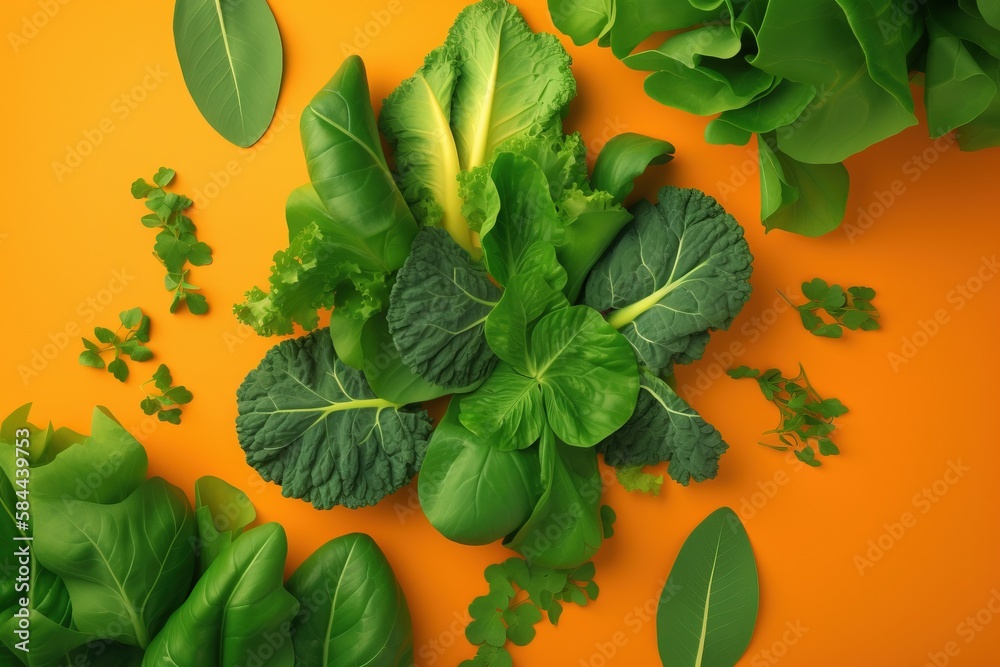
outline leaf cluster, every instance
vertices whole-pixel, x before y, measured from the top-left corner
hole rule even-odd
[[[142,313],[141,308],[133,308],[119,313],[120,326],[115,331],[102,327],[95,327],[94,334],[97,342],[86,338],[82,338],[85,349],[79,356],[79,363],[85,366],[95,368],[104,368],[121,382],[125,382],[129,374],[129,370],[126,358],[139,362],[149,361],[153,356],[151,349],[145,345],[150,339],[150,318]],[[110,362],[105,362],[104,356],[110,354],[112,358]]]
[[[189,197],[165,190],[177,174],[174,170],[163,167],[153,176],[153,184],[140,177],[131,186],[132,197],[145,200],[145,206],[152,212],[141,217],[144,227],[161,230],[156,235],[153,254],[166,269],[165,288],[173,294],[169,310],[175,313],[184,303],[192,314],[202,315],[208,312],[208,305],[204,295],[197,292],[200,288],[188,282],[189,269],[186,265],[201,266],[212,264],[212,250],[207,244],[197,239],[195,225],[184,212],[194,204]]]
[[[158,420],[174,424],[180,424],[182,412],[180,406],[190,403],[193,397],[191,392],[181,385],[175,386],[169,369],[165,364],[160,364],[153,377],[142,385],[146,396],[141,403],[141,408],[146,415],[157,415]],[[151,382],[156,390],[145,389]]]
[[[784,377],[779,369],[760,370],[742,366],[727,371],[728,375],[735,379],[751,378],[755,379],[764,397],[775,404],[779,411],[780,418],[778,426],[764,434],[775,434],[781,445],[759,443],[780,451],[793,450],[799,460],[815,468],[822,464],[816,457],[816,448],[821,456],[837,455],[841,452],[830,437],[835,429],[834,420],[849,411],[838,398],[823,398],[814,388],[800,363],[799,374],[794,377]]]
[[[803,295],[810,301],[799,305],[791,304],[798,310],[803,326],[815,336],[830,338],[840,338],[843,334],[843,329],[870,331],[879,329],[879,312],[871,302],[877,294],[871,287],[853,286],[846,289],[837,284],[829,285],[819,277],[802,284]],[[834,322],[827,322],[817,312],[824,311]],[[792,303],[784,294],[779,291],[782,297]]]
[[[558,623],[565,604],[570,603],[582,606],[598,598],[599,588],[594,580],[595,570],[593,563],[589,562],[572,569],[555,569],[542,567],[513,556],[502,563],[488,566],[484,572],[490,593],[474,599],[468,608],[472,620],[466,628],[466,636],[469,642],[479,647],[474,658],[462,662],[459,667],[492,667],[512,664],[512,659],[506,647],[508,643],[518,646],[525,646],[534,639],[536,632],[535,626],[546,617],[553,626]]]

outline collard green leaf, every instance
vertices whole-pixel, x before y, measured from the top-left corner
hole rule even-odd
[[[349,665],[363,665],[371,667],[412,667],[414,648],[410,614],[402,591],[384,554],[369,535],[354,533],[329,541],[308,557],[289,579],[285,587],[299,602],[299,611],[292,623],[291,633],[296,666],[339,667]]]
[[[411,370],[427,381],[451,388],[462,387],[483,380],[495,366],[496,358],[487,345],[484,330],[486,318],[500,299],[501,293],[481,265],[472,261],[468,253],[457,245],[445,230],[424,228],[416,237],[409,257],[397,276],[391,295],[387,317],[393,341],[403,360]]]
[[[266,0],[178,0],[175,5],[173,27],[176,50],[186,85],[199,110],[212,127],[227,140],[241,147],[247,147],[255,143],[265,132],[274,114],[281,82],[283,62],[281,40],[277,24]],[[172,174],[160,172],[155,182],[162,187],[172,179]]]
[[[197,536],[199,574],[203,574],[211,564],[256,518],[255,508],[245,493],[220,478],[212,476],[205,476],[198,479],[195,484],[195,517]]]
[[[250,463],[264,479],[281,485],[284,496],[303,498],[322,510],[341,504],[353,508],[374,504],[410,481],[420,467],[432,426],[425,410],[409,410],[374,395],[361,372],[344,365],[335,355],[328,330],[322,329],[302,338],[285,341],[270,350],[257,368],[248,375],[238,391],[237,435]]]
[[[595,189],[609,192],[619,204],[632,191],[635,179],[643,173],[649,165],[665,164],[673,158],[674,147],[670,143],[635,133],[624,133],[611,138],[602,149],[596,161],[592,177],[592,184]]]
[[[604,456],[606,463],[620,469],[639,468],[669,461],[668,473],[671,478],[685,486],[692,480],[699,482],[716,477],[719,458],[728,448],[718,431],[689,406],[669,385],[648,371],[642,371],[640,379],[640,392],[635,411],[626,424],[598,445],[598,449]]]
[[[456,397],[432,435],[418,481],[420,505],[431,524],[448,539],[465,544],[476,545],[488,544],[504,537],[519,528],[530,515],[541,493],[538,448],[509,451],[498,450],[464,427],[459,420],[459,401]]]
[[[843,164],[809,164],[800,162],[777,150],[771,150],[771,137],[761,135],[758,141],[760,160],[761,216],[767,230],[780,229],[808,236],[820,236],[837,228],[841,222],[845,213],[849,186],[849,175]]]
[[[99,636],[107,636],[111,627],[119,630],[111,636],[124,643],[145,648],[164,624],[172,611],[184,600],[195,567],[195,556],[192,544],[195,532],[192,513],[184,493],[157,477],[147,481],[121,503],[102,505],[75,500],[50,498],[35,503],[36,534],[35,549],[40,562],[64,581],[71,597],[76,629]]]
[[[661,596],[656,618],[659,653],[664,665],[680,667],[732,667],[737,664],[750,642],[757,616],[759,596],[757,570],[752,548],[745,530],[737,515],[730,508],[721,508],[711,514],[692,531],[679,552]]]
[[[529,564],[549,568],[561,569],[579,566],[589,560],[598,549],[603,539],[600,506],[602,485],[595,451],[591,448],[570,447],[559,441],[550,429],[544,429],[539,445],[540,451],[541,475],[545,488],[530,517],[518,531],[504,544],[521,554]]]
[[[600,312],[613,310],[608,317],[609,324],[620,330],[633,346],[640,361],[655,372],[700,358],[707,342],[710,330],[727,328],[749,297],[752,258],[741,227],[714,199],[697,190],[668,187],[660,191],[659,204],[654,206],[642,200],[633,210],[635,219],[595,267],[586,285],[585,303]]]
[[[185,602],[173,613],[161,632],[152,641],[145,654],[142,667],[222,667],[245,663],[249,658],[268,654],[266,664],[270,667],[293,667],[295,660],[289,633],[290,624],[300,605],[282,586],[287,544],[284,530],[277,523],[269,523],[243,533],[222,552],[199,580]]]
[[[453,96],[451,122],[461,170],[469,170],[485,162],[505,140],[523,133],[536,133],[559,114],[576,92],[575,80],[570,69],[570,58],[554,36],[531,31],[516,7],[505,0],[484,0],[466,8],[458,17],[445,43],[456,51],[458,75]]]

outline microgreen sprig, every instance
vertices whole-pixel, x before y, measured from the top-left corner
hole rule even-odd
[[[102,327],[95,327],[94,332],[97,342],[86,338],[81,338],[85,349],[79,356],[79,363],[85,366],[95,368],[106,368],[118,381],[125,382],[130,372],[125,358],[140,362],[147,361],[153,357],[153,352],[144,344],[149,342],[150,320],[139,308],[133,308],[119,313],[120,325],[115,331]],[[114,357],[106,364],[104,357],[109,353]]]
[[[166,269],[165,288],[173,294],[169,310],[175,313],[184,303],[192,314],[201,315],[208,311],[208,305],[204,295],[194,292],[200,288],[188,281],[189,270],[185,265],[202,266],[212,264],[212,249],[205,243],[197,240],[195,224],[183,213],[194,203],[188,197],[167,191],[165,187],[172,182],[176,174],[174,170],[161,167],[153,177],[152,184],[141,178],[136,180],[131,187],[132,196],[137,199],[145,199],[145,206],[153,212],[140,218],[145,227],[162,230],[156,236],[153,254]]]
[[[192,393],[182,385],[174,386],[172,377],[168,367],[162,363],[151,379],[143,383],[142,387],[146,396],[141,403],[141,408],[146,415],[157,415],[158,419],[175,425],[180,423],[182,411],[179,406],[190,403],[193,397]],[[157,391],[151,391],[146,388],[151,382]]]
[[[774,368],[763,371],[743,366],[726,371],[734,379],[754,378],[764,396],[778,407],[780,418],[777,428],[765,432],[765,435],[776,434],[780,445],[760,442],[765,446],[781,451],[793,450],[799,460],[813,467],[821,466],[811,443],[815,443],[820,454],[824,456],[839,454],[839,450],[830,437],[835,428],[834,419],[846,413],[848,409],[836,398],[823,398],[812,386],[801,364],[798,375],[791,378],[783,377],[780,370]]]
[[[843,329],[871,331],[879,329],[879,311],[870,303],[876,295],[875,289],[862,286],[853,286],[846,289],[837,284],[829,285],[819,277],[802,284],[803,295],[810,301],[800,305],[793,303],[790,298],[778,289],[778,294],[787,302],[798,310],[803,326],[817,337],[840,338],[843,334]],[[834,322],[828,322],[819,315],[818,311],[824,311]]]

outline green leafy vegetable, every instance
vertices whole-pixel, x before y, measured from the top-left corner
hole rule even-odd
[[[198,479],[195,484],[195,517],[197,532],[199,574],[204,574],[213,561],[256,519],[256,512],[251,502],[244,492],[217,477],[205,476]]]
[[[706,141],[744,145],[758,134],[762,201],[761,219],[765,226],[817,237],[836,228],[844,218],[848,193],[848,177],[843,160],[917,123],[910,86],[912,71],[921,72],[930,134],[936,138],[954,130],[964,151],[1000,146],[1000,27],[994,0],[960,3],[932,0],[910,7],[883,0],[802,3],[794,0],[766,0],[732,3],[678,0],[548,0],[553,22],[579,45],[596,40],[631,68],[648,72],[645,93],[664,104],[701,115],[719,115],[706,126]],[[635,50],[649,36],[670,31],[656,48]]]
[[[370,536],[355,533],[331,540],[312,554],[287,581],[286,588],[299,601],[299,611],[290,629],[296,665],[314,665],[318,667],[337,667],[341,665],[363,665],[371,667],[412,667],[414,648],[410,614],[402,591],[384,554]]]
[[[184,212],[194,204],[188,197],[165,190],[175,177],[175,171],[162,166],[154,176],[152,185],[141,178],[132,183],[131,192],[135,199],[145,199],[145,205],[152,213],[143,216],[141,222],[148,228],[159,229],[154,247],[154,255],[166,269],[165,286],[173,295],[169,310],[175,313],[184,303],[192,314],[203,315],[209,311],[205,296],[196,292],[200,288],[186,281],[190,270],[185,266],[204,266],[212,263],[212,251],[210,247],[196,238],[196,226]]]
[[[664,667],[734,667],[746,651],[752,636],[758,612],[759,596],[757,568],[749,538],[738,516],[730,508],[720,508],[711,514],[693,530],[684,543],[671,570],[660,598],[656,620],[659,654]]]
[[[643,466],[631,466],[617,469],[616,475],[619,482],[627,491],[644,493],[656,496],[660,494],[664,479],[663,475],[655,475],[644,471]]]
[[[129,372],[125,357],[138,362],[146,361],[152,358],[153,352],[144,344],[149,343],[150,318],[142,313],[139,307],[120,312],[119,317],[121,324],[115,332],[103,327],[95,327],[94,332],[97,343],[87,338],[82,339],[85,349],[79,356],[79,361],[82,365],[95,368],[105,368],[104,354],[113,353],[113,359],[107,363],[107,370],[122,383],[127,379]]]
[[[585,303],[600,312],[610,311],[607,323],[621,331],[633,346],[640,361],[655,372],[670,369],[674,363],[688,363],[701,357],[712,329],[727,329],[749,296],[752,258],[741,227],[714,199],[696,190],[667,187],[660,190],[658,206],[642,201],[634,209],[635,222],[620,235],[615,244],[595,267],[586,285]]]
[[[142,388],[146,395],[141,404],[142,411],[149,416],[155,414],[160,421],[175,424],[180,424],[182,413],[181,406],[191,402],[193,395],[182,385],[175,386],[169,368],[164,364],[160,364],[152,378],[143,383]],[[151,391],[146,388],[152,382],[156,391]]]
[[[293,647],[288,635],[288,629],[300,603],[282,586],[287,544],[284,531],[278,524],[269,523],[250,530],[240,536],[220,554],[198,581],[187,600],[173,614],[149,646],[143,660],[143,667],[220,667],[239,663],[267,651],[269,667],[292,667],[295,662]]]
[[[524,646],[531,642],[536,634],[535,626],[545,617],[555,626],[558,622],[565,603],[573,603],[583,607],[598,596],[598,586],[593,580],[596,568],[589,562],[571,569],[554,569],[541,566],[516,558],[510,558],[502,563],[488,566],[484,572],[490,593],[474,599],[468,608],[472,619],[466,629],[466,636],[469,642],[478,647],[476,657],[461,662],[459,667],[487,667],[497,665],[512,665],[512,660],[506,645]]]
[[[265,0],[178,0],[175,6],[173,24],[175,46],[186,86],[200,112],[213,128],[227,140],[241,147],[249,147],[261,137],[269,125],[274,114],[281,82],[283,64],[281,39],[275,19]]]
[[[592,184],[596,189],[608,192],[619,202],[629,195],[633,188],[634,180],[644,172],[650,164],[658,165],[668,163],[673,157],[674,147],[668,142],[633,133],[625,133],[611,138],[602,149],[595,163]]]
[[[837,284],[829,285],[820,278],[802,284],[803,295],[810,301],[797,305],[779,290],[779,295],[799,311],[803,326],[817,337],[840,338],[844,328],[869,331],[879,329],[879,313],[870,301],[876,296],[875,290],[869,287],[853,286],[846,289]],[[821,310],[835,321],[827,322],[816,313]]]
[[[781,445],[775,445],[762,442],[760,444],[782,451],[793,450],[799,460],[816,468],[822,464],[816,457],[813,442],[822,456],[840,454],[839,450],[830,437],[835,428],[834,419],[846,413],[848,409],[836,398],[824,399],[813,387],[800,363],[798,376],[785,378],[778,369],[758,370],[743,366],[727,371],[729,376],[736,379],[755,378],[763,395],[778,407],[780,418],[779,425],[765,434],[776,434]]]
[[[474,263],[466,252],[460,248],[443,229],[424,229],[416,236],[409,258],[397,275],[387,316],[393,341],[402,358],[414,372],[424,379],[451,388],[463,387],[485,379],[493,369],[497,359],[486,343],[484,328],[487,317],[500,298],[501,292],[480,264]]]
[[[447,411],[432,435],[418,480],[418,489],[421,508],[432,525],[448,539],[465,544],[479,545],[494,542],[517,530],[529,517],[542,492],[537,448],[508,451],[495,447],[464,427],[459,420],[459,402],[457,398],[452,400]]]
[[[728,447],[717,430],[705,421],[665,382],[645,369],[640,376],[640,393],[634,413],[625,425],[597,446],[608,464],[618,468],[620,481],[623,471],[639,469],[669,460],[668,474],[671,478],[685,486],[692,480],[699,482],[716,477],[719,459]],[[635,485],[634,473],[627,473],[626,480]]]
[[[265,480],[279,483],[285,496],[301,498],[324,510],[337,505],[356,507],[372,505],[409,482],[419,469],[432,428],[425,410],[410,410],[375,396],[361,373],[338,360],[327,330],[322,329],[302,338],[284,341],[270,350],[256,369],[250,372],[237,392],[238,408],[237,433],[248,460]]]

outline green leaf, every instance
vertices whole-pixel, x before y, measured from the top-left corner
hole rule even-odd
[[[126,362],[120,358],[116,358],[108,364],[107,369],[113,376],[121,382],[125,382],[129,373]]]
[[[136,345],[129,350],[128,354],[133,361],[142,362],[150,360],[153,356],[152,350],[146,346]]]
[[[110,628],[120,629],[111,636],[127,644],[145,648],[164,624],[171,613],[185,598],[194,567],[194,553],[191,547],[195,524],[185,494],[160,478],[147,481],[122,502],[110,505],[97,505],[77,500],[52,498],[34,505],[37,526],[35,548],[38,557],[44,566],[62,578],[72,598],[74,623],[80,631],[106,636]]]
[[[154,246],[154,252],[163,262],[168,272],[175,273],[183,271],[184,266],[187,261],[191,249],[191,245],[168,231],[164,231],[157,234]]]
[[[545,488],[530,517],[519,530],[505,541],[505,545],[521,554],[530,565],[546,568],[573,568],[589,560],[600,547],[604,533],[601,521],[600,502],[602,485],[595,451],[591,448],[571,447],[559,441],[549,429],[543,429],[540,446],[541,475]]]
[[[534,638],[536,633],[534,625],[542,620],[542,614],[538,607],[531,604],[523,604],[511,608],[505,611],[502,616],[507,628],[507,639],[516,646],[524,646],[530,643]]]
[[[227,140],[241,147],[250,147],[264,134],[274,114],[281,82],[283,62],[281,40],[277,24],[265,0],[180,0],[175,4],[173,26],[175,46],[186,86],[200,112],[214,129]],[[170,180],[160,169],[166,182]]]
[[[180,424],[182,415],[181,410],[176,408],[165,410],[161,409],[157,414],[157,416],[160,421],[167,422],[176,425]]]
[[[168,399],[171,403],[180,405],[189,403],[193,397],[190,391],[188,391],[184,386],[176,386],[178,387],[173,387],[164,392],[164,397]]]
[[[554,23],[561,32],[570,36],[576,45],[581,46],[594,40],[606,34],[611,28],[615,11],[615,4],[613,0],[549,0],[548,6]]]
[[[188,254],[188,261],[195,266],[202,266],[212,264],[212,250],[206,243],[198,241],[191,244]]]
[[[837,228],[844,218],[849,185],[848,172],[842,164],[809,164],[797,161],[781,151],[772,149],[765,137],[761,136],[758,141],[760,155],[762,216],[766,230],[780,229],[808,236],[820,236]]]
[[[499,301],[487,317],[485,325],[485,335],[490,348],[500,359],[514,367],[521,374],[530,375],[529,334],[543,315],[568,305],[564,296],[536,274],[519,275],[511,280]]]
[[[123,326],[129,329],[135,328],[141,321],[143,316],[140,308],[133,308],[122,312],[118,315]]]
[[[660,190],[658,206],[641,200],[633,210],[635,219],[598,263],[587,282],[584,303],[601,312],[613,311],[608,316],[608,324],[621,331],[634,348],[640,361],[655,372],[670,368],[675,363],[688,363],[701,357],[711,330],[727,328],[749,297],[752,258],[741,227],[714,199],[697,190],[668,187]]]
[[[78,358],[80,364],[88,367],[97,368],[105,368],[105,361],[100,357],[100,355],[92,350],[88,349],[81,352]]]
[[[146,197],[154,187],[154,186],[145,181],[142,177],[132,183],[131,188],[131,194],[136,199],[142,199]]]
[[[513,663],[512,656],[505,648],[493,646],[488,644],[481,644],[478,649],[476,655],[473,659],[463,661],[458,667],[513,667]]]
[[[616,472],[617,479],[626,491],[643,493],[658,496],[661,492],[664,479],[663,475],[656,475],[645,472],[643,466],[633,466],[629,467],[619,468]]]
[[[842,327],[836,324],[822,324],[810,330],[812,331],[810,332],[819,337],[831,338],[836,339],[842,337],[843,331]]]
[[[650,466],[669,460],[668,476],[685,486],[692,480],[700,483],[717,475],[720,457],[729,448],[720,433],[694,410],[666,383],[647,370],[640,373],[640,391],[635,410],[625,425],[599,444],[598,448],[607,463],[621,469]]]
[[[248,461],[265,480],[279,483],[285,496],[301,498],[322,509],[341,504],[351,508],[372,505],[409,482],[420,467],[431,430],[429,418],[425,410],[404,410],[402,406],[376,397],[360,372],[345,365],[336,357],[328,330],[322,329],[302,338],[284,341],[267,353],[259,366],[248,375],[237,392],[237,434]]]
[[[188,667],[192,665],[226,665],[237,664],[266,650],[272,656],[267,660],[268,667],[294,667],[293,644],[288,635],[291,621],[299,609],[299,602],[282,587],[287,545],[283,529],[277,523],[270,523],[245,532],[222,552],[198,581],[184,603],[172,616],[147,649],[142,665],[146,667]]]
[[[403,360],[411,370],[427,381],[449,388],[463,387],[485,379],[493,369],[497,359],[485,341],[484,328],[487,317],[501,297],[501,291],[491,281],[482,266],[472,262],[467,252],[461,249],[443,229],[424,229],[416,236],[410,255],[398,273],[391,295],[387,318],[393,342]]]
[[[506,451],[493,447],[463,426],[459,419],[459,398],[455,397],[432,434],[418,480],[418,490],[421,509],[432,525],[446,538],[463,544],[478,545],[491,543],[513,532],[527,520],[542,492],[537,448]]]
[[[692,3],[687,0],[671,0],[655,2],[644,0],[616,0],[614,20],[610,35],[610,43],[614,56],[620,59],[626,56],[643,41],[654,33],[688,27],[692,25],[718,19],[718,12],[707,8],[707,3]]]
[[[694,529],[683,545],[672,568],[660,599],[656,622],[660,658],[665,665],[699,665],[719,667],[731,667],[737,664],[750,642],[758,611],[759,592],[756,563],[746,531],[736,514],[728,508],[722,508],[712,513]]]
[[[176,176],[176,172],[172,169],[164,167],[160,167],[153,178],[154,182],[162,189],[171,183]]]
[[[291,632],[296,664],[331,666],[342,665],[364,665],[372,667],[404,667],[414,664],[414,646],[410,615],[403,593],[385,556],[370,536],[354,533],[331,540],[317,550],[295,571],[286,584],[288,591],[299,601],[300,609],[292,624]]]
[[[460,421],[464,426],[487,442],[489,446],[504,451],[528,448],[538,440],[545,418],[542,407],[542,393],[536,380],[520,374],[508,364],[501,363],[483,385],[470,394],[461,398]]]
[[[156,388],[163,392],[167,391],[171,386],[173,382],[169,369],[165,364],[160,364],[155,373],[153,374],[152,379],[154,381]]]
[[[593,309],[583,306],[573,306],[552,312],[540,319],[531,334],[531,355],[527,363],[529,373],[540,385],[547,420],[557,436],[568,444],[586,447],[593,446],[622,426],[628,419],[634,409],[639,386],[636,362],[627,340],[618,333]]]
[[[609,192],[619,204],[633,189],[635,179],[643,173],[649,165],[658,165],[667,163],[673,158],[674,148],[670,143],[634,133],[624,133],[611,138],[603,147],[596,161],[592,177],[592,183],[595,189]]]
[[[359,249],[368,253],[368,261],[389,272],[402,267],[417,229],[416,223],[390,172],[382,150],[370,97],[364,64],[358,56],[349,56],[330,81],[312,99],[303,114],[301,124],[302,138],[310,179],[319,199],[341,229],[341,235],[358,241]]]
[[[207,313],[209,308],[205,297],[201,294],[188,292],[185,301],[189,311],[194,315],[202,315]]]
[[[197,549],[199,575],[203,575],[209,567],[218,557],[257,517],[253,505],[245,493],[220,478],[212,476],[203,476],[195,482],[195,517],[197,532]]]
[[[117,338],[114,332],[109,329],[102,327],[96,327],[94,330],[95,335],[99,342],[106,344],[111,344],[117,341]]]

